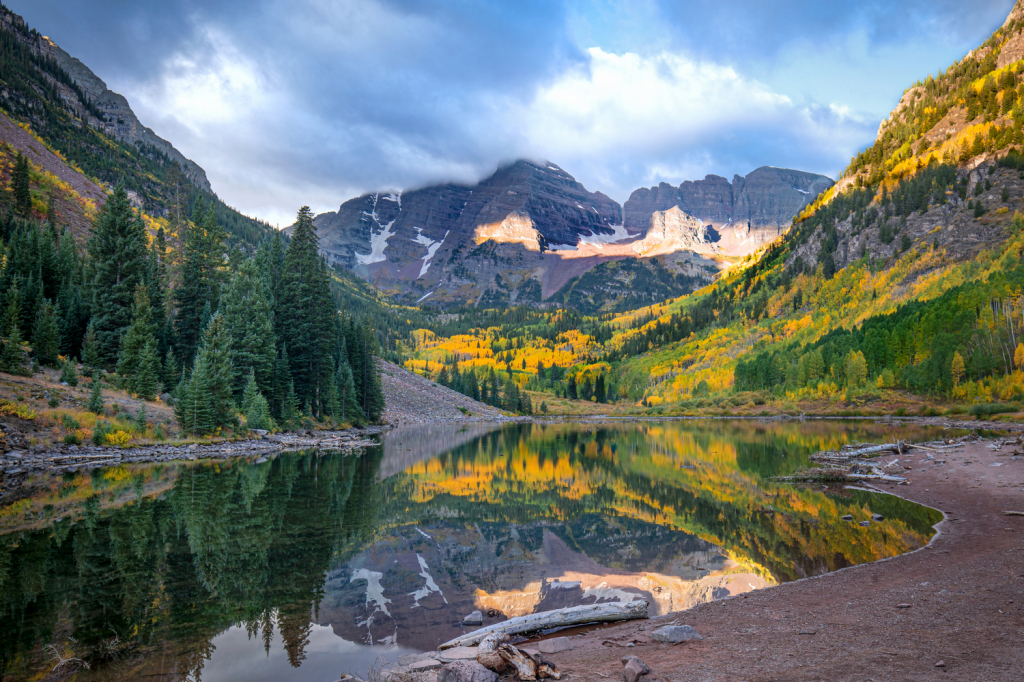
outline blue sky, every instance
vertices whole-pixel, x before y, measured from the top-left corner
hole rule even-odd
[[[367,190],[413,188],[441,180],[474,181],[491,173],[499,163],[520,157],[553,160],[586,185],[623,203],[633,189],[665,181],[674,184],[714,173],[730,177],[767,164],[838,175],[855,152],[872,142],[877,128],[909,85],[962,57],[1002,23],[1014,0],[833,0],[599,1],[355,0],[8,0],[8,6],[89,66],[114,90],[126,96],[140,119],[205,168],[218,195],[242,211],[285,225],[303,203],[324,212]]]

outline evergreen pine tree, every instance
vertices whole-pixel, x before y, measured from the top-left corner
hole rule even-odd
[[[89,411],[99,415],[103,413],[104,404],[99,370],[93,372],[92,379],[91,390],[87,405]]]
[[[27,352],[18,325],[14,325],[12,330],[5,340],[2,352],[0,352],[0,371],[20,375],[28,375],[32,374],[24,366],[27,360]]]
[[[168,348],[164,360],[162,377],[164,386],[170,387],[176,384],[176,380],[180,377],[181,372],[175,355],[172,348]]]
[[[75,366],[75,362],[73,358],[69,358],[62,363],[59,381],[62,383],[66,383],[70,386],[74,387],[78,385],[78,377]]]
[[[95,332],[93,321],[91,319],[86,330],[83,342],[83,351],[82,362],[86,367],[97,368],[101,362],[100,358],[98,341]]]
[[[362,417],[360,407],[357,398],[353,374],[351,368],[346,361],[342,360],[338,365],[335,380],[336,391],[337,389],[341,421],[351,423],[360,421]]]
[[[222,306],[226,328],[231,340],[232,361],[235,369],[234,386],[237,396],[246,388],[247,380],[254,372],[259,392],[269,391],[277,352],[273,316],[273,303],[268,285],[259,272],[255,262],[248,260],[241,263],[231,280],[222,299]]]
[[[176,342],[182,361],[186,364],[190,363],[200,343],[204,324],[219,305],[224,250],[222,230],[217,223],[213,205],[205,207],[200,199],[193,212],[192,225],[185,229],[185,240],[182,252],[182,281],[173,294],[178,307],[176,319]]]
[[[57,326],[57,315],[51,302],[47,298],[40,306],[32,339],[34,357],[40,365],[56,367],[58,360],[59,340]]]
[[[284,402],[282,413],[282,419],[284,424],[289,428],[295,428],[299,425],[300,411],[300,404],[294,388],[294,382],[290,381],[288,386],[288,390]]]
[[[11,181],[14,203],[16,210],[24,217],[28,218],[31,208],[30,173],[28,158],[18,152],[15,159],[14,167],[12,173]]]
[[[4,315],[0,335],[7,337],[10,336],[15,328],[20,328],[21,318],[21,298],[17,283],[14,283],[8,291],[7,296],[7,304]]]
[[[443,366],[439,374],[437,381],[440,385],[445,386],[449,386],[450,380],[447,366]]]
[[[606,384],[604,375],[600,375],[595,381],[594,396],[597,403],[606,403]]]
[[[201,365],[204,373],[205,389],[208,393],[214,428],[228,426],[234,422],[234,371],[231,359],[231,342],[227,332],[223,316],[218,312],[211,319],[203,333],[202,342],[196,361]]]
[[[577,386],[575,373],[569,375],[567,382],[566,391],[566,397],[572,400],[576,400],[578,396],[577,391]]]
[[[291,241],[287,248],[277,303],[277,317],[278,337],[287,339],[291,374],[297,396],[302,403],[319,406],[333,370],[331,359],[334,341],[335,320],[326,266],[320,259],[318,241],[309,207],[302,207],[298,214]]]
[[[107,201],[95,224],[93,236],[88,247],[93,269],[93,316],[91,321],[97,344],[100,365],[111,367],[116,362],[121,335],[131,322],[132,304],[136,286],[143,283],[146,274],[147,256],[145,229],[141,219],[133,211],[123,184],[119,184]]]
[[[248,408],[245,413],[246,421],[246,426],[251,429],[268,430],[273,430],[277,427],[272,417],[271,417],[268,403],[265,397],[261,393],[257,392],[252,399]]]
[[[134,425],[137,433],[144,434],[147,424],[146,406],[145,402],[142,402],[135,419]]]
[[[160,365],[157,354],[157,343],[155,339],[151,339],[144,348],[141,354],[141,361],[134,379],[134,393],[144,400],[154,400],[160,389]]]
[[[117,371],[123,380],[125,389],[131,393],[138,393],[137,380],[142,368],[144,357],[151,344],[155,362],[156,344],[155,332],[157,325],[153,323],[151,301],[147,286],[141,283],[136,286],[132,308],[132,321],[121,341],[117,367]],[[147,388],[151,389],[158,379],[155,373],[145,378],[148,384]],[[147,371],[152,371],[156,368],[151,366]]]
[[[242,414],[247,414],[255,398],[260,392],[256,380],[254,370],[250,368],[248,378],[242,395],[241,410]]]
[[[212,433],[216,428],[211,396],[208,383],[207,368],[198,354],[193,364],[192,374],[187,378],[183,377],[176,390],[178,394],[174,409],[176,417],[182,429],[194,435],[202,435]]]

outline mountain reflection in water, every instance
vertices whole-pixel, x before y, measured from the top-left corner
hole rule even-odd
[[[134,676],[214,680],[335,679],[345,670],[365,670],[376,657],[430,649],[464,631],[461,617],[479,608],[487,624],[512,616],[596,601],[648,599],[652,613],[666,613],[712,599],[909,551],[927,543],[939,513],[886,495],[857,491],[827,491],[768,483],[765,479],[806,466],[809,453],[853,441],[932,437],[940,432],[870,423],[706,421],[587,424],[434,426],[386,433],[380,446],[358,456],[308,452],[284,454],[261,464],[246,459],[123,466],[37,480],[19,501],[0,508],[0,665],[4,680],[40,679],[64,657],[82,659],[76,680],[111,680]],[[866,520],[875,511],[887,519],[866,527],[840,520],[845,513]]]

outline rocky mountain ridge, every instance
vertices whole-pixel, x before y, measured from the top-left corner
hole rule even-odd
[[[624,208],[601,192],[591,192],[555,163],[520,160],[504,166],[475,186],[443,184],[406,192],[377,192],[346,201],[337,211],[318,215],[315,221],[323,250],[330,261],[347,267],[406,304],[428,302],[438,305],[527,303],[537,305],[564,304],[569,284],[601,264],[634,258],[668,288],[657,295],[687,293],[711,279],[717,272],[784,231],[796,213],[834,183],[827,178],[805,172],[763,168],[731,183],[716,176],[675,187],[667,185],[635,191]],[[622,279],[623,272],[637,272],[633,267],[615,271],[617,282],[590,282],[605,291],[598,297],[607,302],[621,299],[635,282],[633,275]]]
[[[10,11],[7,7],[0,5],[0,30],[7,30],[30,48],[33,54],[44,59],[51,59],[68,74],[80,89],[81,93],[54,79],[52,83],[65,105],[89,125],[120,141],[126,141],[136,145],[152,147],[178,163],[188,180],[202,190],[213,193],[204,170],[194,162],[186,157],[169,142],[160,137],[139,121],[125,97],[108,89],[105,83],[88,67],[78,59],[70,55],[52,40],[33,30],[28,30],[22,17]],[[87,97],[89,101],[82,101],[81,94]]]

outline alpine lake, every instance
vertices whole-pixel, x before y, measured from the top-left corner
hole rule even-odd
[[[679,420],[630,422],[436,425],[387,431],[378,446],[353,454],[319,451],[287,452],[259,462],[254,458],[127,465],[32,478],[0,510],[0,677],[3,681],[56,679],[334,682],[343,672],[364,673],[379,661],[426,650],[474,628],[462,625],[463,616],[480,609],[486,625],[509,617],[599,601],[646,599],[652,615],[911,551],[928,544],[941,513],[887,494],[842,486],[788,485],[769,480],[807,466],[809,454],[853,442],[921,441],[954,435],[940,428],[872,421]],[[861,526],[874,512],[885,520]]]

